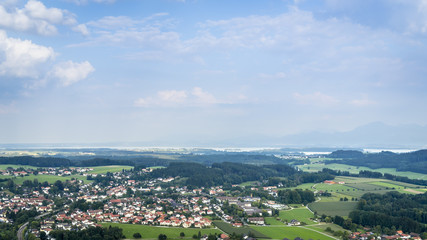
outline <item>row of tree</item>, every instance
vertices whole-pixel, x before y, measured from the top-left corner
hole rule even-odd
[[[361,152],[352,150],[340,150],[331,153],[328,157],[334,158],[338,158],[339,160],[328,161],[328,163],[341,163],[356,166],[363,166],[368,167],[373,169],[382,168],[396,168],[397,171],[409,171],[427,174],[427,150],[421,150],[413,152],[399,154],[387,151],[385,151],[378,153],[371,153],[365,154]]]
[[[198,163],[188,162],[176,162],[170,164],[167,168],[159,169],[151,173],[151,177],[163,177],[163,178],[180,176],[187,180],[181,183],[187,186],[204,187],[224,185],[238,184],[249,181],[261,181],[268,182],[271,178],[271,182],[280,183],[285,187],[291,187],[302,183],[311,182],[321,182],[321,181],[333,179],[335,176],[326,172],[312,173],[306,173],[300,172],[288,165],[282,164],[257,166],[259,165],[226,162],[220,163],[215,163],[210,167]]]

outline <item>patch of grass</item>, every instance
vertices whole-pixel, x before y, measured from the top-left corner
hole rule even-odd
[[[285,220],[289,222],[294,219],[295,219],[301,222],[305,222],[307,224],[314,224],[316,223],[309,219],[312,218],[314,218],[314,214],[304,207],[305,208],[301,208],[289,210],[283,210],[279,212],[279,218],[283,220],[281,221],[285,221]]]
[[[244,182],[239,185],[243,187],[248,186],[252,186],[257,187],[259,186],[259,182],[257,181],[247,181],[249,182]]]
[[[22,184],[25,180],[29,180],[34,181],[34,179],[38,179],[38,181],[42,183],[43,182],[47,181],[47,182],[52,184],[58,180],[63,181],[70,180],[73,178],[80,180],[83,180],[85,183],[92,182],[91,180],[86,180],[86,177],[81,175],[60,176],[52,175],[42,175],[38,174],[40,175],[33,175],[21,177],[6,176],[2,176],[2,178],[8,178],[12,179],[15,183],[16,184]]]
[[[404,189],[404,187],[402,186],[397,185],[393,184],[390,182],[379,181],[377,182],[371,182],[370,184],[379,186],[384,187],[390,189]]]
[[[266,224],[269,225],[284,225],[284,223],[279,220],[276,219],[276,217],[267,217],[265,218],[264,219]]]
[[[299,227],[290,227],[286,226],[282,227],[271,227],[255,226],[254,229],[273,239],[284,239],[282,238],[294,239],[297,237],[308,240],[308,239],[321,240],[329,240],[334,239],[334,238],[327,236],[310,229]]]
[[[216,234],[214,233],[220,234],[222,230],[216,229],[207,229],[185,228],[165,227],[161,227],[142,225],[127,224],[115,223],[101,223],[105,227],[110,227],[108,226],[123,228],[123,233],[127,239],[133,239],[133,234],[137,232],[141,234],[143,239],[157,239],[160,234],[166,234],[168,239],[181,239],[180,234],[182,231],[185,235],[185,238],[191,239],[193,235],[198,233],[200,231],[202,235],[207,234]]]
[[[422,179],[427,180],[427,174],[416,173],[412,172],[402,172],[398,171],[397,172],[395,168],[386,168],[372,169],[367,167],[346,165],[347,164],[339,164],[333,163],[335,164],[313,163],[315,164],[302,165],[298,165],[297,167],[304,171],[311,172],[320,171],[324,168],[327,168],[335,170],[347,171],[351,173],[358,173],[363,170],[365,170],[377,172],[386,173],[398,176],[402,176],[407,177],[413,179]],[[321,160],[314,159],[310,159],[311,162],[317,162]],[[328,159],[323,160],[326,161],[330,159]]]
[[[5,170],[9,167],[14,168],[14,169],[21,168],[21,167],[25,169],[31,168],[32,169],[37,169],[37,167],[28,165],[20,165],[4,164],[0,164],[0,170]]]
[[[110,166],[105,166],[89,167],[93,169],[93,171],[89,171],[88,173],[95,174],[105,174],[108,172],[114,173],[115,172],[121,172],[123,169],[128,170],[134,168],[131,166],[125,166],[117,165],[114,165]]]
[[[252,227],[238,227],[240,228],[233,227],[229,224],[221,221],[214,221],[213,224],[223,231],[227,233],[228,234],[236,233],[237,234],[244,234],[249,235],[249,233],[251,233],[257,238],[269,238],[268,236],[261,233],[257,231]]]
[[[348,216],[349,213],[353,210],[355,210],[358,202],[346,201],[340,201],[338,202],[317,202],[311,203],[310,202],[309,207],[313,212],[316,211],[318,215],[320,215],[324,214],[328,216]]]
[[[332,223],[325,223],[327,224],[323,224],[307,226],[309,228],[317,230],[322,232],[326,232],[325,229],[329,227],[331,230],[336,231],[340,231],[345,232],[343,231],[348,231],[340,226]]]
[[[354,191],[356,190],[352,187],[342,184],[332,184],[320,183],[315,185],[315,189],[323,191],[334,192],[341,192],[350,191]]]

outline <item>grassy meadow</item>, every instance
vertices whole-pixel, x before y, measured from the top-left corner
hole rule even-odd
[[[298,227],[278,226],[274,227],[258,226],[251,227],[261,233],[273,239],[284,239],[282,238],[294,239],[297,237],[304,239],[323,240],[327,240],[336,239],[318,232],[315,230],[310,229],[305,227]]]
[[[204,229],[189,228],[169,227],[162,227],[142,225],[129,224],[113,223],[101,223],[105,227],[110,227],[108,226],[123,228],[123,233],[127,239],[133,239],[133,234],[137,232],[141,234],[143,239],[157,239],[160,234],[166,234],[168,239],[181,239],[180,234],[182,231],[185,235],[185,239],[192,239],[192,236],[200,231],[202,235],[207,234],[215,234],[215,233],[219,234],[223,232],[219,229],[214,228]]]

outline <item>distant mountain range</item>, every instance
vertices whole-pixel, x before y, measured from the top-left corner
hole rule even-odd
[[[403,125],[393,126],[378,122],[368,124],[358,127],[350,131],[329,133],[315,132],[291,135],[277,139],[278,144],[302,146],[333,147],[375,148],[407,148],[416,149],[427,148],[427,126],[413,125]]]
[[[37,148],[89,148],[142,147],[156,147],[201,148],[280,148],[286,150],[292,151],[292,149],[304,151],[308,149],[327,149],[331,151],[339,149],[410,149],[414,150],[419,149],[427,149],[427,126],[422,126],[414,124],[400,125],[393,126],[385,124],[381,122],[376,122],[358,127],[350,131],[342,132],[318,132],[316,131],[291,135],[280,137],[273,137],[256,135],[224,139],[218,139],[201,136],[188,138],[183,137],[179,138],[164,139],[156,141],[138,142],[125,142],[95,143],[87,144],[83,143],[69,144],[0,144],[0,148],[18,148],[22,149]]]

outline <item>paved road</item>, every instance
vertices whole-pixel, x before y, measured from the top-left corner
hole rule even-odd
[[[26,227],[29,223],[30,222],[26,222],[26,223],[22,225],[19,229],[17,234],[18,240],[22,240],[24,239],[23,234],[23,232]]]
[[[17,236],[18,240],[24,240],[24,238],[23,234],[26,227],[28,226],[29,222],[26,222],[26,223],[22,225],[19,229],[17,233]],[[50,212],[46,212],[48,213],[45,213],[35,217],[35,219],[40,219],[40,218],[45,216],[49,214],[50,214]]]

